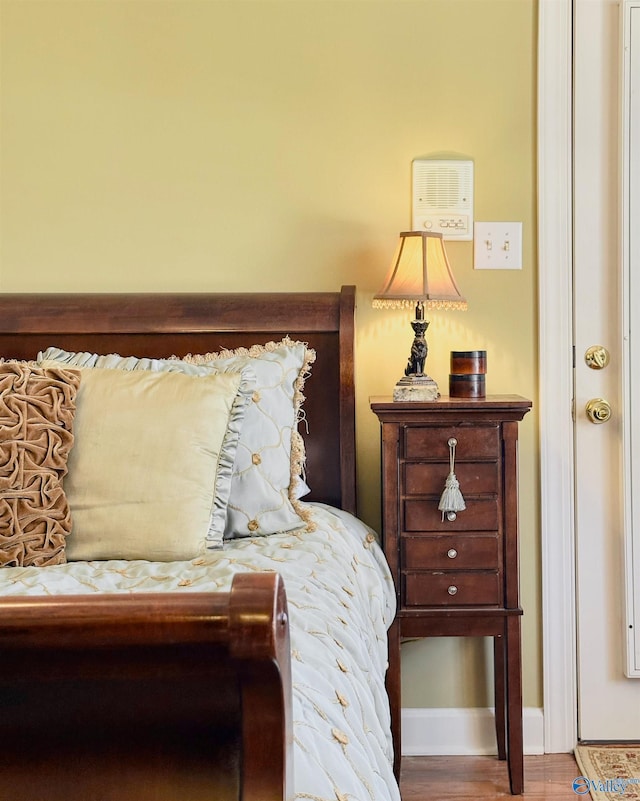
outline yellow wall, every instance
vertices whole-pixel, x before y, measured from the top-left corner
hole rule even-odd
[[[379,438],[377,421],[368,409],[368,396],[389,393],[405,365],[411,334],[406,313],[373,311],[369,305],[385,274],[400,231],[410,227],[410,167],[413,157],[449,151],[474,159],[476,220],[513,220],[525,223],[522,271],[473,271],[471,243],[450,243],[447,251],[470,311],[431,315],[429,372],[446,389],[450,349],[487,348],[487,390],[536,397],[535,108],[536,0],[1,0],[1,291],[250,290],[332,290],[347,282],[358,285],[357,406],[359,481],[362,517],[377,527],[379,520]],[[406,706],[470,706],[491,704],[483,643],[452,640],[411,643],[403,650]],[[540,707],[539,494],[535,412],[521,426],[521,549],[524,620],[524,702]]]

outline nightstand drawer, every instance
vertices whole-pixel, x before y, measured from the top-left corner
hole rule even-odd
[[[404,499],[404,532],[455,531],[475,530],[480,531],[495,531],[499,529],[498,501],[496,497],[487,499],[466,499],[466,510],[457,513],[455,520],[442,519],[442,513],[438,508],[438,499],[420,500],[408,498]]]
[[[455,534],[453,535],[438,535],[406,536],[402,538],[403,558],[403,567],[409,570],[432,569],[458,570],[463,569],[491,569],[496,570],[500,568],[498,534]]]
[[[499,572],[490,572],[414,572],[405,574],[405,605],[410,606],[495,606],[501,603]]]
[[[407,495],[435,495],[440,496],[443,491],[450,467],[448,463],[418,462],[406,462],[404,466],[404,490]],[[471,495],[484,494],[498,494],[498,462],[487,463],[469,462],[457,462],[455,466],[455,472],[462,493]]]
[[[453,438],[457,439],[456,452],[456,460],[483,459],[497,459],[500,453],[499,442],[499,426],[484,426],[480,425],[475,427],[459,426],[405,426],[404,431],[404,445],[403,454],[405,459],[424,459],[449,462],[449,450],[448,439]]]

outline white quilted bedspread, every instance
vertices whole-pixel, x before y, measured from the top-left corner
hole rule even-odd
[[[188,591],[228,590],[235,572],[257,570],[277,570],[285,580],[291,625],[294,738],[294,777],[295,799],[315,801],[399,801],[400,795],[393,775],[389,709],[384,683],[387,657],[386,630],[395,614],[395,597],[389,569],[370,529],[349,514],[318,504],[311,505],[317,528],[314,532],[295,532],[227,542],[224,548],[191,561],[162,563],[135,561],[78,562],[47,568],[0,568],[0,595],[79,594],[93,592]]]

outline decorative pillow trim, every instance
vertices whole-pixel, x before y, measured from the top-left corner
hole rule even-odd
[[[215,484],[216,488],[208,533],[206,537],[206,549],[218,549],[222,547],[224,531],[226,523],[228,502],[231,491],[231,484],[236,453],[246,411],[255,386],[255,376],[251,368],[247,367],[240,371],[240,385],[232,406],[227,427],[219,457]]]
[[[304,469],[306,461],[306,455],[304,441],[297,428],[300,423],[306,420],[302,407],[305,398],[303,391],[305,382],[311,371],[311,365],[315,362],[316,354],[314,350],[308,348],[305,342],[305,360],[298,376],[294,384],[294,407],[296,411],[296,422],[291,435],[291,469],[292,481],[289,488],[289,497],[295,511],[305,522],[307,531],[315,531],[317,526],[305,504],[300,502],[297,492],[301,477],[304,473]],[[287,336],[283,342],[291,342]]]
[[[175,357],[168,360],[145,357],[122,356],[116,353],[106,354],[97,354],[89,352],[70,352],[52,346],[37,355],[37,364],[41,365],[51,362],[56,362],[72,368],[87,368],[116,369],[128,371],[180,372],[190,375],[210,375],[212,368],[204,365],[189,364]]]

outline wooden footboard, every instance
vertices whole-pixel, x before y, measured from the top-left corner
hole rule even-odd
[[[288,618],[283,582],[276,573],[237,574],[229,593],[176,593],[0,598],[0,798],[15,801],[252,801],[283,801],[292,797],[291,681]]]

